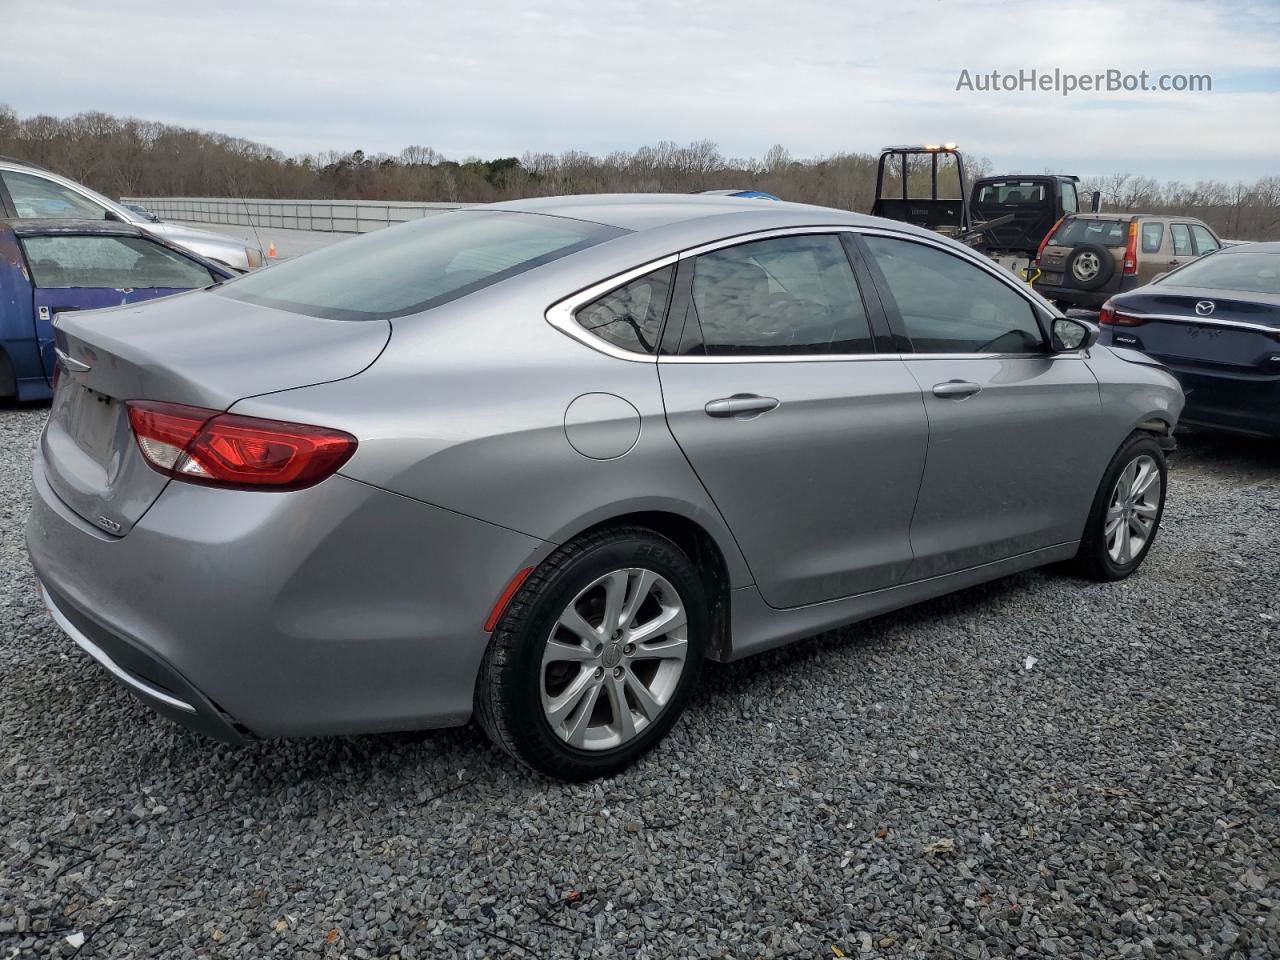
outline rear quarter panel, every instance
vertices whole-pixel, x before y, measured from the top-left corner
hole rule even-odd
[[[750,584],[752,579],[731,534],[668,430],[655,361],[627,361],[598,352],[553,328],[545,319],[546,307],[575,290],[552,272],[534,271],[417,316],[395,320],[389,347],[369,369],[349,380],[249,398],[232,406],[235,413],[317,423],[346,430],[359,438],[359,449],[341,472],[348,477],[553,543],[562,543],[588,527],[623,514],[645,511],[669,512],[695,521],[715,539],[726,559],[732,587]],[[598,433],[636,436],[628,449],[611,459],[593,459],[575,450],[566,433],[566,413],[574,400],[588,394],[607,394],[622,398],[635,410],[591,425]]]

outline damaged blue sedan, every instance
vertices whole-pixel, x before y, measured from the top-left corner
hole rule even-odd
[[[211,285],[234,276],[230,270],[159,239],[130,224],[108,221],[44,220],[0,220],[0,400],[36,401],[51,397],[55,365],[52,320],[58,313],[101,308],[148,300]]]

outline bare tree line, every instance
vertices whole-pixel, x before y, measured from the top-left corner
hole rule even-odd
[[[577,151],[455,162],[424,146],[408,146],[397,155],[328,152],[291,158],[270,147],[243,139],[95,111],[62,118],[44,115],[21,118],[10,108],[0,103],[0,154],[31,160],[113,196],[236,196],[272,198],[371,199],[483,202],[554,194],[639,191],[688,192],[721,188],[761,189],[786,199],[867,212],[875,194],[876,154],[851,152],[798,160],[777,144],[761,159],[727,159],[709,139],[682,145],[669,142],[597,156]],[[1251,184],[1201,180],[1195,183],[1165,182],[1126,173],[1085,181],[1082,191],[1100,190],[1106,208],[1194,216],[1207,221],[1220,235],[1238,239],[1280,238],[1280,176],[1265,176]],[[989,160],[969,157],[969,175],[975,178],[993,170]],[[911,172],[913,188],[919,171]]]

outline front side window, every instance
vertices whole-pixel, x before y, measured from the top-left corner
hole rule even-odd
[[[922,243],[879,236],[868,236],[864,239],[885,278],[916,353],[1021,353],[1043,351],[1044,338],[1030,302],[1002,281],[960,257]]]
[[[1059,187],[1061,203],[1064,214],[1074,213],[1078,211],[1078,196],[1075,184],[1068,181],[1059,181]]]
[[[508,212],[460,210],[368,233],[236,279],[218,290],[220,295],[298,313],[338,320],[378,320],[404,316],[429,309],[627,232],[617,227],[547,215]]]
[[[2,171],[0,175],[12,201],[17,216],[24,219],[40,218],[63,219],[105,219],[107,212],[105,208],[67,187],[43,177],[11,171]]]
[[[1160,249],[1163,242],[1164,224],[1158,221],[1147,221],[1141,225],[1141,248],[1143,253],[1157,253]]]
[[[218,279],[207,268],[153,241],[137,237],[81,235],[25,237],[22,242],[34,284],[39,288],[190,289],[206,287]]]
[[[1175,256],[1193,256],[1194,252],[1189,227],[1185,224],[1177,223],[1170,226],[1170,231],[1173,244],[1173,252]]]
[[[1192,224],[1191,229],[1195,243],[1197,254],[1203,254],[1219,249],[1219,244],[1210,231],[1202,225],[1196,224]]]
[[[823,234],[790,236],[750,242],[700,255],[695,261],[692,288],[693,311],[702,341],[681,352],[714,356],[859,354],[873,351],[868,319],[852,269],[839,237]]]
[[[614,346],[631,352],[655,354],[657,347],[675,266],[668,266],[643,276],[606,294],[579,309],[575,315],[575,321],[586,331]]]

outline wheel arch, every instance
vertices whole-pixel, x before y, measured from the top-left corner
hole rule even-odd
[[[698,570],[706,575],[707,585],[713,599],[712,618],[712,634],[707,645],[707,657],[721,662],[729,658],[731,645],[730,597],[733,581],[726,555],[714,535],[696,520],[684,514],[664,509],[637,509],[598,520],[576,531],[562,542],[606,529],[623,526],[646,528],[675,542],[693,561]]]

